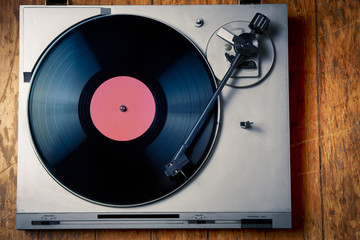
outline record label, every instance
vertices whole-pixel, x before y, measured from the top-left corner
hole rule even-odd
[[[91,100],[90,107],[90,112],[92,120],[96,128],[104,135],[112,140],[121,141],[129,141],[137,138],[146,132],[149,128],[154,120],[156,109],[154,97],[148,87],[140,81],[134,78],[126,76],[120,76],[109,79],[100,85],[95,92]]]

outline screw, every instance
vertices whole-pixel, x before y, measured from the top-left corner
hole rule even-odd
[[[204,20],[201,18],[196,18],[195,23],[195,27],[202,27],[204,23]]]
[[[225,44],[225,49],[226,51],[230,51],[232,48],[233,47],[229,44]]]

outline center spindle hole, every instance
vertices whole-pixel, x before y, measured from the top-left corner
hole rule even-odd
[[[121,112],[125,112],[127,109],[128,108],[124,105],[121,105],[119,109],[120,109]]]

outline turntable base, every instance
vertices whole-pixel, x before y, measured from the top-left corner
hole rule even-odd
[[[17,229],[97,229],[122,228],[132,229],[151,228],[291,228],[290,154],[289,135],[288,61],[287,38],[287,5],[224,5],[212,6],[106,6],[58,7],[20,6],[20,23],[19,132],[17,214]],[[71,184],[63,182],[51,171],[57,167],[57,162],[49,167],[43,162],[54,158],[44,158],[44,154],[38,148],[35,134],[29,128],[32,120],[38,116],[36,111],[29,111],[28,100],[32,101],[31,89],[35,77],[28,78],[42,55],[45,48],[64,31],[78,22],[90,17],[105,15],[124,15],[145,17],[162,23],[178,32],[198,49],[200,55],[206,58],[210,40],[221,26],[227,26],[231,23],[248,21],[259,11],[271,19],[271,25],[268,32],[274,48],[264,53],[272,65],[266,74],[259,68],[259,73],[247,75],[249,86],[237,85],[242,76],[235,76],[230,85],[224,87],[216,107],[217,114],[212,115],[209,134],[217,137],[206,137],[206,143],[201,151],[195,150],[191,153],[203,161],[193,172],[194,176],[171,193],[152,198],[141,203],[123,204],[109,198],[99,200],[91,195],[86,196],[79,190],[74,191]],[[96,186],[108,193],[114,192],[114,196],[121,197],[121,185]],[[151,158],[160,159],[164,152],[152,151]],[[106,137],[112,141],[125,136],[117,133]],[[140,139],[143,135],[133,132],[129,141]],[[215,68],[208,57],[210,72],[198,73],[211,75]],[[149,119],[147,123],[152,124],[153,112],[141,116]],[[241,122],[252,121],[251,127],[245,128],[241,127]],[[199,17],[204,21],[202,27],[194,24]],[[260,59],[256,63],[266,67],[268,63]],[[152,188],[145,187],[142,192],[135,188],[133,190],[140,194]],[[105,132],[105,128],[95,123],[97,130]],[[131,178],[142,179],[142,174],[136,175],[132,173]],[[188,69],[188,63],[180,61],[179,66],[185,65],[184,70]],[[72,168],[70,164],[62,169],[66,177],[67,169]],[[48,109],[41,109],[43,116],[48,116]],[[63,152],[59,151],[56,157],[68,156]],[[78,178],[80,186],[89,186],[79,178]],[[68,105],[63,104],[59,111],[64,111]],[[146,132],[152,128],[147,125],[142,129]],[[115,176],[116,171],[110,167],[109,172]],[[165,145],[161,150],[171,149],[170,145]],[[98,113],[89,113],[89,117],[96,117]],[[52,94],[46,95],[45,99],[53,99]],[[145,186],[155,186],[143,180]],[[149,94],[148,98],[151,106],[153,99]],[[160,99],[153,95],[155,104]],[[133,189],[129,188],[124,191],[128,194]],[[169,76],[181,76],[170,72]],[[142,81],[141,77],[129,76]],[[166,97],[169,89],[164,88]],[[75,170],[67,172],[76,175]],[[150,87],[139,88],[145,91]],[[214,80],[209,86],[216,85]],[[200,64],[207,65],[205,60]],[[190,118],[193,123],[196,117]],[[182,69],[178,66],[174,71]],[[162,175],[158,178],[168,178]],[[52,71],[47,72],[51,77]],[[166,106],[172,103],[168,101]],[[85,122],[91,118],[85,118]]]

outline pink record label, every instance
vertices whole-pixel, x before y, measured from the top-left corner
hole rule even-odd
[[[156,108],[154,98],[148,87],[143,83],[137,79],[126,76],[119,76],[110,79],[101,84],[96,90],[91,100],[90,107],[90,112],[92,120],[95,126],[102,134],[111,139],[119,141],[127,141],[135,139],[144,134],[149,128],[154,120]]]

